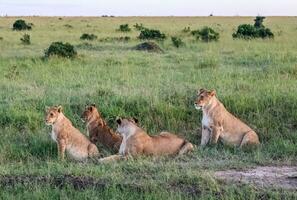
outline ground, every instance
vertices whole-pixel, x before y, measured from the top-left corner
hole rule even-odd
[[[240,23],[253,23],[253,17],[100,17],[96,18],[82,17],[69,18],[47,17],[18,17],[34,24],[32,31],[11,31],[12,24],[17,18],[3,16],[0,20],[0,109],[0,130],[1,134],[0,147],[0,199],[30,199],[34,198],[61,199],[97,198],[104,199],[177,199],[191,198],[196,199],[297,199],[296,188],[297,142],[297,95],[296,91],[297,79],[297,43],[296,36],[297,28],[296,17],[267,17],[263,24],[275,33],[275,38],[267,40],[232,40],[232,34]],[[62,162],[57,159],[57,149],[55,143],[49,137],[50,128],[44,124],[44,106],[62,105],[66,116],[85,134],[85,126],[79,118],[85,106],[90,103],[96,103],[109,125],[114,128],[116,116],[129,116],[138,118],[142,127],[151,134],[156,134],[162,131],[171,131],[187,139],[197,146],[192,154],[179,157],[167,157],[155,158],[145,157],[108,164],[100,164],[95,161],[80,163],[69,160]],[[220,145],[203,148],[199,147],[201,119],[202,113],[194,109],[193,104],[197,90],[202,87],[216,89],[218,97],[224,104],[228,110],[248,124],[258,133],[262,144],[257,150],[245,151],[236,148]],[[136,38],[140,32],[133,28],[134,23],[142,23],[146,27],[158,29],[167,35],[166,41],[155,41],[163,51],[158,53],[138,51],[133,47],[143,42]],[[288,188],[273,184],[259,184],[253,179],[236,178],[248,176],[250,172],[261,172],[262,167],[272,169],[277,173],[287,168],[289,172],[282,177],[292,182]],[[54,41],[68,42],[74,45],[78,53],[78,57],[74,59],[52,58],[44,60],[44,50]],[[195,39],[191,34],[183,32],[184,27],[190,26],[192,30],[206,26],[210,26],[221,34],[218,42],[204,43]],[[179,36],[186,45],[175,49],[169,36]],[[98,36],[97,40],[87,42],[79,39],[83,33],[92,33]],[[129,24],[133,31],[125,33],[117,31],[119,24]],[[23,45],[19,39],[26,33],[31,35],[31,45]],[[99,147],[100,151],[105,155],[110,155],[109,150]],[[119,39],[126,36],[132,37],[129,41]]]

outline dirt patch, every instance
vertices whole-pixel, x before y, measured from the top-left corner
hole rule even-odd
[[[268,167],[259,167],[242,171],[231,170],[214,172],[216,178],[225,182],[239,183],[250,184],[260,187],[268,188],[269,187],[275,188],[292,189],[297,189],[297,166],[289,167],[290,166],[275,167],[272,166]]]
[[[144,51],[153,52],[162,53],[163,51],[156,43],[152,42],[142,42],[144,43],[139,44],[135,47],[134,48],[135,50]]]

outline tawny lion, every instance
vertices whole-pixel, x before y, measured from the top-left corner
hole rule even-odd
[[[111,156],[106,158],[102,158],[101,161],[112,160],[116,160],[120,158],[124,158],[128,156],[134,157],[138,155],[151,155],[155,156],[164,155],[176,155],[176,154],[180,155],[188,152],[193,150],[193,145],[189,142],[171,133],[167,132],[161,132],[159,135],[153,136],[148,135],[144,130],[137,125],[138,120],[134,118],[135,119],[131,119],[126,118],[122,119],[117,119],[118,126],[117,131],[121,134],[123,138],[118,155]]]
[[[205,146],[209,142],[212,144],[216,144],[219,139],[226,144],[238,146],[240,147],[260,144],[257,134],[248,126],[240,120],[227,111],[223,104],[216,98],[216,93],[214,90],[208,91],[204,89],[200,89],[198,92],[198,96],[195,102],[195,109],[202,109],[203,113],[202,124],[202,131],[201,146]]]
[[[84,160],[89,157],[99,156],[99,152],[96,146],[88,140],[86,136],[82,134],[79,130],[74,127],[69,119],[68,120],[62,112],[62,106],[57,106],[59,107],[54,106],[46,109],[46,115],[45,120],[46,124],[52,126],[51,138],[57,143],[58,147],[58,156],[63,160],[65,156],[65,151],[74,159],[80,161]]]
[[[122,137],[118,134],[116,133],[108,126],[98,110],[94,104],[91,105],[86,107],[86,108],[81,117],[86,122],[87,132],[88,130],[90,141],[96,144],[96,143],[100,143],[116,152],[116,153],[119,151],[122,140]]]

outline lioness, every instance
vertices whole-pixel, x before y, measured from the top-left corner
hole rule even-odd
[[[52,126],[51,138],[57,143],[58,147],[58,156],[63,160],[65,156],[65,151],[74,159],[80,161],[84,160],[89,157],[99,156],[99,152],[96,146],[92,143],[77,129],[73,126],[70,120],[66,118],[62,112],[62,106],[53,106],[55,107],[46,108],[46,112],[45,121],[46,124]]]
[[[216,97],[216,93],[214,90],[208,91],[204,89],[200,89],[198,92],[198,96],[195,102],[195,108],[199,110],[201,107],[203,112],[202,125],[202,131],[201,146],[204,146],[209,142],[215,145],[220,137],[223,143],[242,147],[248,145],[256,145],[260,144],[257,134],[248,126],[230,113],[226,110],[224,106]]]
[[[187,141],[171,133],[167,132],[161,132],[159,135],[153,136],[148,135],[144,130],[137,125],[138,120],[134,118],[130,119],[126,118],[122,119],[117,119],[118,126],[117,130],[123,137],[119,152],[119,155],[116,155],[101,159],[101,161],[110,160],[108,159],[114,160],[125,157],[130,156],[134,157],[138,155],[151,155],[155,156],[164,155],[173,155],[177,154],[180,155],[188,152],[193,150],[193,145]]]
[[[90,105],[86,107],[86,108],[81,117],[86,123],[87,130],[89,134],[90,141],[96,144],[98,142],[111,149],[118,153],[122,141],[122,137],[118,134],[117,134],[107,125],[105,121],[101,116],[96,107],[95,104]]]

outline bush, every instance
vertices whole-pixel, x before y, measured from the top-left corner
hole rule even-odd
[[[144,29],[145,29],[145,28],[141,22],[141,24],[135,23],[137,24],[133,25],[135,28],[135,29],[140,31]]]
[[[74,58],[77,54],[76,49],[75,51],[74,46],[68,43],[57,42],[53,42],[49,47],[49,48],[45,50],[45,57],[49,57],[54,55],[62,57],[70,58]]]
[[[254,19],[255,23],[254,26],[249,24],[243,24],[239,25],[236,32],[232,34],[233,38],[241,38],[245,39],[260,38],[264,39],[265,38],[273,38],[274,36],[274,35],[269,28],[265,28],[264,24],[263,26],[263,21],[265,18],[266,17],[257,16],[255,20]]]
[[[91,34],[85,33],[81,35],[80,39],[83,40],[93,40],[97,39],[97,36],[93,34]]]
[[[16,20],[13,25],[13,30],[21,31],[22,30],[31,30],[32,28],[32,24],[27,24],[24,20],[18,19],[20,20]]]
[[[174,46],[178,48],[183,45],[184,45],[183,40],[182,42],[181,38],[175,37],[171,37],[172,42]]]
[[[158,53],[162,53],[163,51],[156,43],[152,42],[144,42],[142,43],[137,45],[134,49],[141,51],[154,52]]]
[[[150,29],[144,28],[145,29],[141,30],[139,37],[139,39],[157,39],[162,40],[166,38],[165,34],[160,32],[159,30]]]
[[[21,42],[26,45],[27,45],[31,44],[30,39],[30,35],[28,34],[24,34],[22,38],[20,38]]]
[[[187,33],[191,31],[190,27],[188,26],[189,27],[184,27],[184,30],[183,28],[182,32]]]
[[[216,41],[218,41],[219,37],[219,33],[213,30],[213,29],[209,27],[205,27],[200,30],[195,30],[191,32],[196,38],[205,42]]]
[[[121,25],[120,25],[118,30],[123,32],[127,32],[131,31],[130,26],[129,28],[129,24],[123,24]]]

